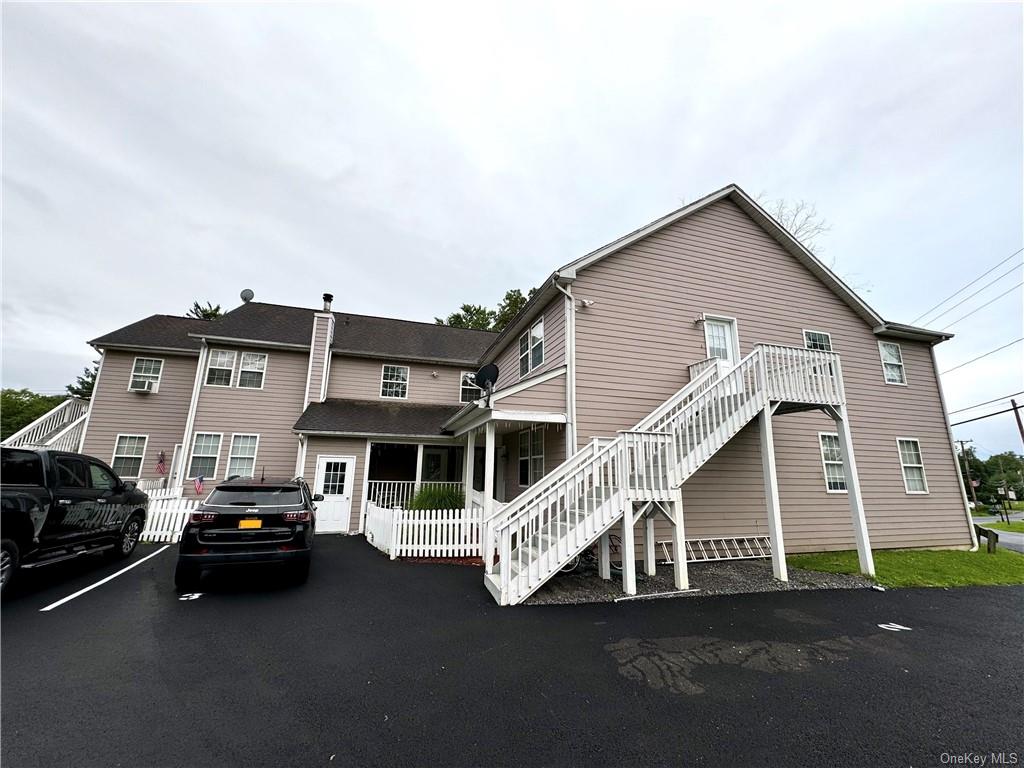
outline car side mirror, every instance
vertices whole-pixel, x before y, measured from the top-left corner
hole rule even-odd
[[[315,502],[320,502],[324,500],[324,498],[323,494],[315,494],[311,499]]]

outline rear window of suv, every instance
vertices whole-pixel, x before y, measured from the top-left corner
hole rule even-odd
[[[249,488],[236,486],[228,488],[216,488],[204,503],[208,506],[291,506],[303,504],[301,491],[295,487],[271,487],[261,486]]]
[[[30,451],[7,449],[3,449],[0,453],[0,481],[6,485],[33,485],[40,486],[44,485],[42,462],[38,454]]]

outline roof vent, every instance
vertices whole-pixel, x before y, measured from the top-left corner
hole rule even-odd
[[[323,297],[323,311],[327,312],[331,311],[331,306],[333,299],[333,294],[329,293],[324,293],[322,299]]]
[[[249,303],[254,297],[254,292],[250,289],[246,288],[241,291],[240,296],[241,300],[245,303]]]

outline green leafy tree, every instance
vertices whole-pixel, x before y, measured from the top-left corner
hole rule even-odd
[[[531,288],[525,297],[519,288],[508,290],[497,308],[491,330],[499,332],[507,326],[537,292],[537,288]]]
[[[460,328],[482,330],[491,330],[494,320],[494,312],[481,305],[463,304],[458,311],[451,314],[444,318],[435,318],[436,324]]]
[[[74,383],[66,386],[66,390],[69,395],[85,399],[91,398],[95,383],[99,365],[99,360],[92,362],[92,367],[85,367]]]
[[[220,317],[223,313],[220,305],[213,305],[208,301],[205,306],[201,305],[198,301],[195,301],[191,309],[186,314],[186,316],[199,319],[210,320]]]
[[[10,389],[6,388],[0,391],[0,439],[5,439],[61,403],[65,398],[61,395],[43,395],[35,393],[27,389]]]

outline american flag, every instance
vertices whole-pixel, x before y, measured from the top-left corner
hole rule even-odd
[[[163,451],[159,451],[158,458],[156,466],[156,471],[161,475],[166,473],[165,454]]]
[[[203,486],[204,478],[200,475],[194,479],[194,484],[195,490],[197,494],[201,494],[203,491]]]

